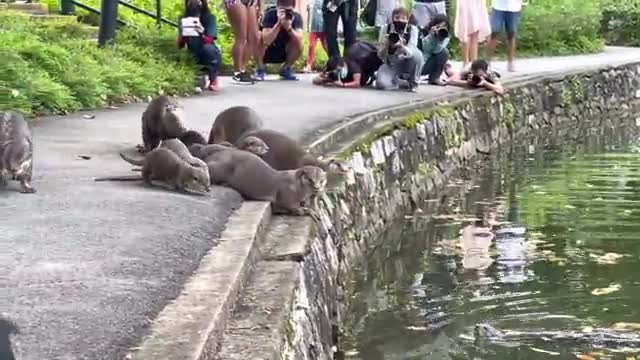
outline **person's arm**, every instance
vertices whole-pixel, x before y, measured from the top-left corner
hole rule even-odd
[[[350,82],[344,82],[337,84],[338,87],[349,88],[356,88],[360,87],[361,75],[361,73],[353,73],[353,80]]]
[[[276,38],[282,27],[281,22],[284,12],[280,9],[276,9],[276,11],[270,11],[265,14],[263,19],[262,26],[262,40],[265,47],[269,46]]]
[[[302,17],[299,13],[295,12],[294,13],[294,18],[288,31],[289,34],[295,38],[298,42],[303,43],[303,38],[304,34],[303,27],[303,21]]]
[[[319,74],[312,79],[312,83],[315,85],[325,85],[327,81],[327,78],[324,72]]]
[[[468,82],[467,78],[469,74],[468,72],[463,72],[459,73],[455,73],[447,79],[447,84],[462,87],[468,87]]]
[[[489,81],[485,80],[480,84],[485,87],[487,89],[499,95],[503,95],[504,93],[504,88],[500,80],[496,79],[495,79],[493,83]]]

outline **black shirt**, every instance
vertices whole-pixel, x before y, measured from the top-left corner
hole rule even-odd
[[[272,28],[278,23],[277,7],[274,6],[266,10],[262,21],[261,28],[266,29]],[[269,46],[285,47],[289,41],[290,34],[286,31],[283,28],[278,34],[273,42]],[[294,15],[292,25],[292,30],[298,30],[302,29],[303,25],[303,18],[299,13],[294,11],[293,14]]]
[[[348,82],[353,81],[353,74],[361,74],[361,85],[366,85],[370,79],[383,63],[377,54],[377,48],[373,45],[364,41],[358,41],[346,50],[344,58],[345,64],[347,65],[348,73],[346,78],[342,79],[343,82]]]

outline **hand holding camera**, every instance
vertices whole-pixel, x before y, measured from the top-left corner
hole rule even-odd
[[[278,9],[278,19],[280,24],[284,29],[288,31],[292,28],[292,24],[294,17],[294,13],[293,9]]]
[[[434,36],[439,40],[441,41],[449,37],[449,33],[448,29],[446,25],[442,24],[443,25],[435,25],[430,29],[430,33]]]
[[[485,77],[478,74],[469,74],[467,80],[470,85],[476,87],[484,87],[487,83]]]

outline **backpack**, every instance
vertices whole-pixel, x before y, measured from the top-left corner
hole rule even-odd
[[[366,25],[371,27],[375,26],[376,15],[377,9],[377,0],[369,0],[368,2],[362,11],[360,17],[361,22]]]

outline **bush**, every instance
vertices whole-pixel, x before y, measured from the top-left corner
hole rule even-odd
[[[0,90],[4,95],[0,110],[13,109],[30,114],[61,113],[83,109],[100,107],[110,103],[119,103],[145,99],[159,93],[181,94],[185,95],[193,91],[197,68],[189,55],[175,50],[175,38],[142,29],[133,30],[127,29],[120,31],[116,43],[100,50],[94,42],[85,39],[83,26],[72,22],[36,22],[25,15],[2,13],[0,17],[0,61],[3,65],[0,69]]]
[[[622,46],[640,46],[640,0],[604,0],[602,8],[602,32],[608,44]]]

